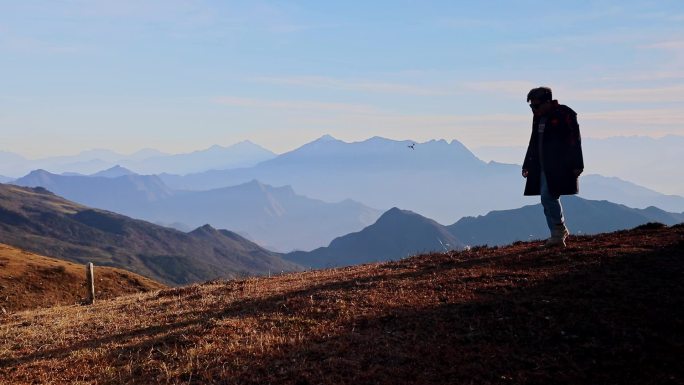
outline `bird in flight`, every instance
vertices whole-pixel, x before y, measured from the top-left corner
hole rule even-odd
[[[413,144],[406,146],[412,149],[415,149],[415,143],[411,143]]]

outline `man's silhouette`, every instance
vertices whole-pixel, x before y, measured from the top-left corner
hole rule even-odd
[[[584,168],[579,127],[577,120],[577,114],[569,107],[562,105],[552,98],[552,89],[545,87],[539,87],[529,91],[527,98],[533,113],[532,131],[522,170],[522,176],[527,178],[524,195],[541,195],[541,202],[544,208],[544,212],[551,236],[546,242],[546,246],[566,246],[565,241],[569,233],[564,220],[560,199],[560,195],[570,195],[579,193],[578,178]]]

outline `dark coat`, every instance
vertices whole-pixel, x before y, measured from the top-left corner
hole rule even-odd
[[[578,179],[573,170],[584,170],[580,132],[576,114],[572,109],[553,100],[554,108],[545,115],[547,119],[543,139],[543,152],[544,170],[551,194],[555,196],[577,194],[579,190]],[[540,117],[536,115],[533,119],[532,132],[523,166],[528,172],[524,195],[540,195],[540,179],[542,170],[539,159],[539,148],[537,128]]]

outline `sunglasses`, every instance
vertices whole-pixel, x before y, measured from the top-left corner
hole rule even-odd
[[[540,106],[544,104],[543,102],[541,103],[530,103],[529,105],[531,109],[535,110],[539,108]]]

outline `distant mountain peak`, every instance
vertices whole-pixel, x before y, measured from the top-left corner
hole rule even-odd
[[[219,231],[209,224],[205,224],[205,225],[199,227],[189,233],[189,234],[194,235],[206,235],[217,234],[218,232]]]
[[[227,148],[220,145],[216,144],[213,145],[206,149],[206,151],[220,151],[225,149]],[[196,151],[196,152],[200,152],[203,150],[198,150],[200,151]]]
[[[251,181],[235,186],[231,187],[227,187],[227,189],[238,187],[252,191],[267,192],[278,192],[285,193],[289,195],[293,195],[295,194],[294,190],[291,185],[285,185],[277,187],[262,182],[256,179],[252,179]]]
[[[60,176],[43,169],[37,169],[33,170],[26,175],[16,180],[14,184],[22,185],[24,181],[31,181],[31,183],[40,185],[42,183],[49,183],[54,178]]]
[[[417,143],[417,142],[410,140],[397,140],[384,137],[380,136],[373,136],[358,143],[363,143],[378,144],[376,143],[391,144],[412,143]]]
[[[422,216],[414,212],[393,207],[387,211],[373,224],[356,233],[351,233],[334,239],[328,246],[308,252],[294,252],[287,255],[290,259],[306,266],[341,266],[402,258],[409,255],[433,251],[443,251],[462,248],[463,244],[443,226],[431,219]]]
[[[327,134],[326,134],[315,140],[317,142],[337,141],[339,140],[337,139],[331,135]]]
[[[243,184],[243,186],[247,187],[254,188],[261,190],[263,190],[268,186],[256,179],[252,179],[252,180],[248,182]]]
[[[382,215],[380,218],[385,217],[407,216],[418,216],[420,215],[412,211],[408,210],[404,210],[397,207],[392,207],[384,213]]]
[[[55,175],[44,169],[34,169],[36,170],[32,170],[27,176],[33,176],[50,175]]]
[[[243,140],[241,141],[236,143],[231,146],[232,147],[246,147],[255,148],[264,149],[262,146],[249,140]]]
[[[432,220],[412,211],[408,210],[404,210],[396,207],[393,207],[381,215],[376,222],[376,225],[391,224],[397,223],[397,221],[406,222],[406,221],[415,222],[432,222]]]
[[[403,210],[397,207],[392,207],[383,214],[382,216],[392,216],[411,213],[413,212],[407,210]]]
[[[131,175],[138,175],[130,170],[126,168],[119,165],[116,165],[112,167],[93,174],[90,176],[99,177],[110,177],[108,178],[117,177]]]
[[[190,232],[188,234],[192,236],[208,237],[218,239],[225,237],[235,240],[240,240],[243,238],[238,234],[229,230],[221,229],[217,229],[209,224],[205,224]]]

